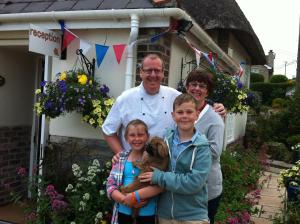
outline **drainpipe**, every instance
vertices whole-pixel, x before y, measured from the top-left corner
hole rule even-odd
[[[126,90],[132,87],[133,74],[134,64],[133,65],[134,56],[133,54],[136,42],[138,36],[139,26],[139,18],[136,14],[132,14],[131,17],[131,29],[127,51],[127,60],[126,67],[125,80],[125,84],[124,89]]]

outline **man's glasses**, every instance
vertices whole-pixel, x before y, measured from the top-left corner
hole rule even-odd
[[[153,73],[153,71],[156,75],[162,73],[163,70],[161,69],[142,69],[143,72],[149,75]]]
[[[190,86],[194,88],[200,87],[198,88],[202,89],[207,89],[207,85],[205,83],[191,82],[190,81],[189,86]]]

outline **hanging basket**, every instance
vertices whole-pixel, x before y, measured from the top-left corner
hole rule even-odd
[[[55,81],[42,82],[41,89],[37,89],[35,92],[37,96],[37,102],[34,106],[34,109],[39,116],[43,114],[48,118],[56,118],[69,112],[76,111],[82,115],[82,120],[96,128],[101,127],[110,109],[114,102],[114,99],[109,96],[109,88],[105,85],[101,85],[83,71],[81,70],[77,70],[75,71],[67,71],[57,74]]]

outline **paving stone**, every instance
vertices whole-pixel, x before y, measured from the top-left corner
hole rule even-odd
[[[276,207],[267,205],[263,205],[262,208],[263,211],[269,212],[280,213],[281,212],[281,208]],[[282,206],[283,208],[283,203]]]
[[[267,220],[263,218],[251,217],[251,221],[252,221],[256,224],[272,224],[272,221],[271,220]]]
[[[281,212],[262,212],[260,216],[260,218],[268,219],[271,220],[275,218],[276,214],[280,213]]]
[[[277,189],[279,188],[265,188],[261,190],[261,195],[273,196],[277,196],[284,195],[284,192],[282,192],[279,190]]]
[[[261,200],[260,198],[259,203],[261,205],[273,205],[274,207],[278,207],[280,208],[282,203],[282,199],[277,196],[278,197],[274,196],[261,196]]]

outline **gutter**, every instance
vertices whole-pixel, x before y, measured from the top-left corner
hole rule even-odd
[[[216,52],[221,60],[230,67],[231,71],[234,73],[239,70],[239,65],[230,58],[211,38],[186,12],[178,8],[156,8],[154,9],[122,9],[100,10],[63,11],[42,12],[26,13],[0,14],[0,31],[1,29],[1,24],[6,23],[21,22],[19,23],[29,22],[56,21],[61,19],[66,20],[78,21],[81,20],[99,20],[107,19],[112,20],[111,24],[118,22],[118,19],[126,19],[131,20],[131,30],[129,40],[129,46],[128,50],[129,54],[127,57],[125,89],[132,88],[133,66],[133,54],[135,45],[138,35],[139,23],[142,19],[162,17],[172,17],[176,19],[185,19],[193,22],[193,26],[190,32],[202,41],[211,51]]]

